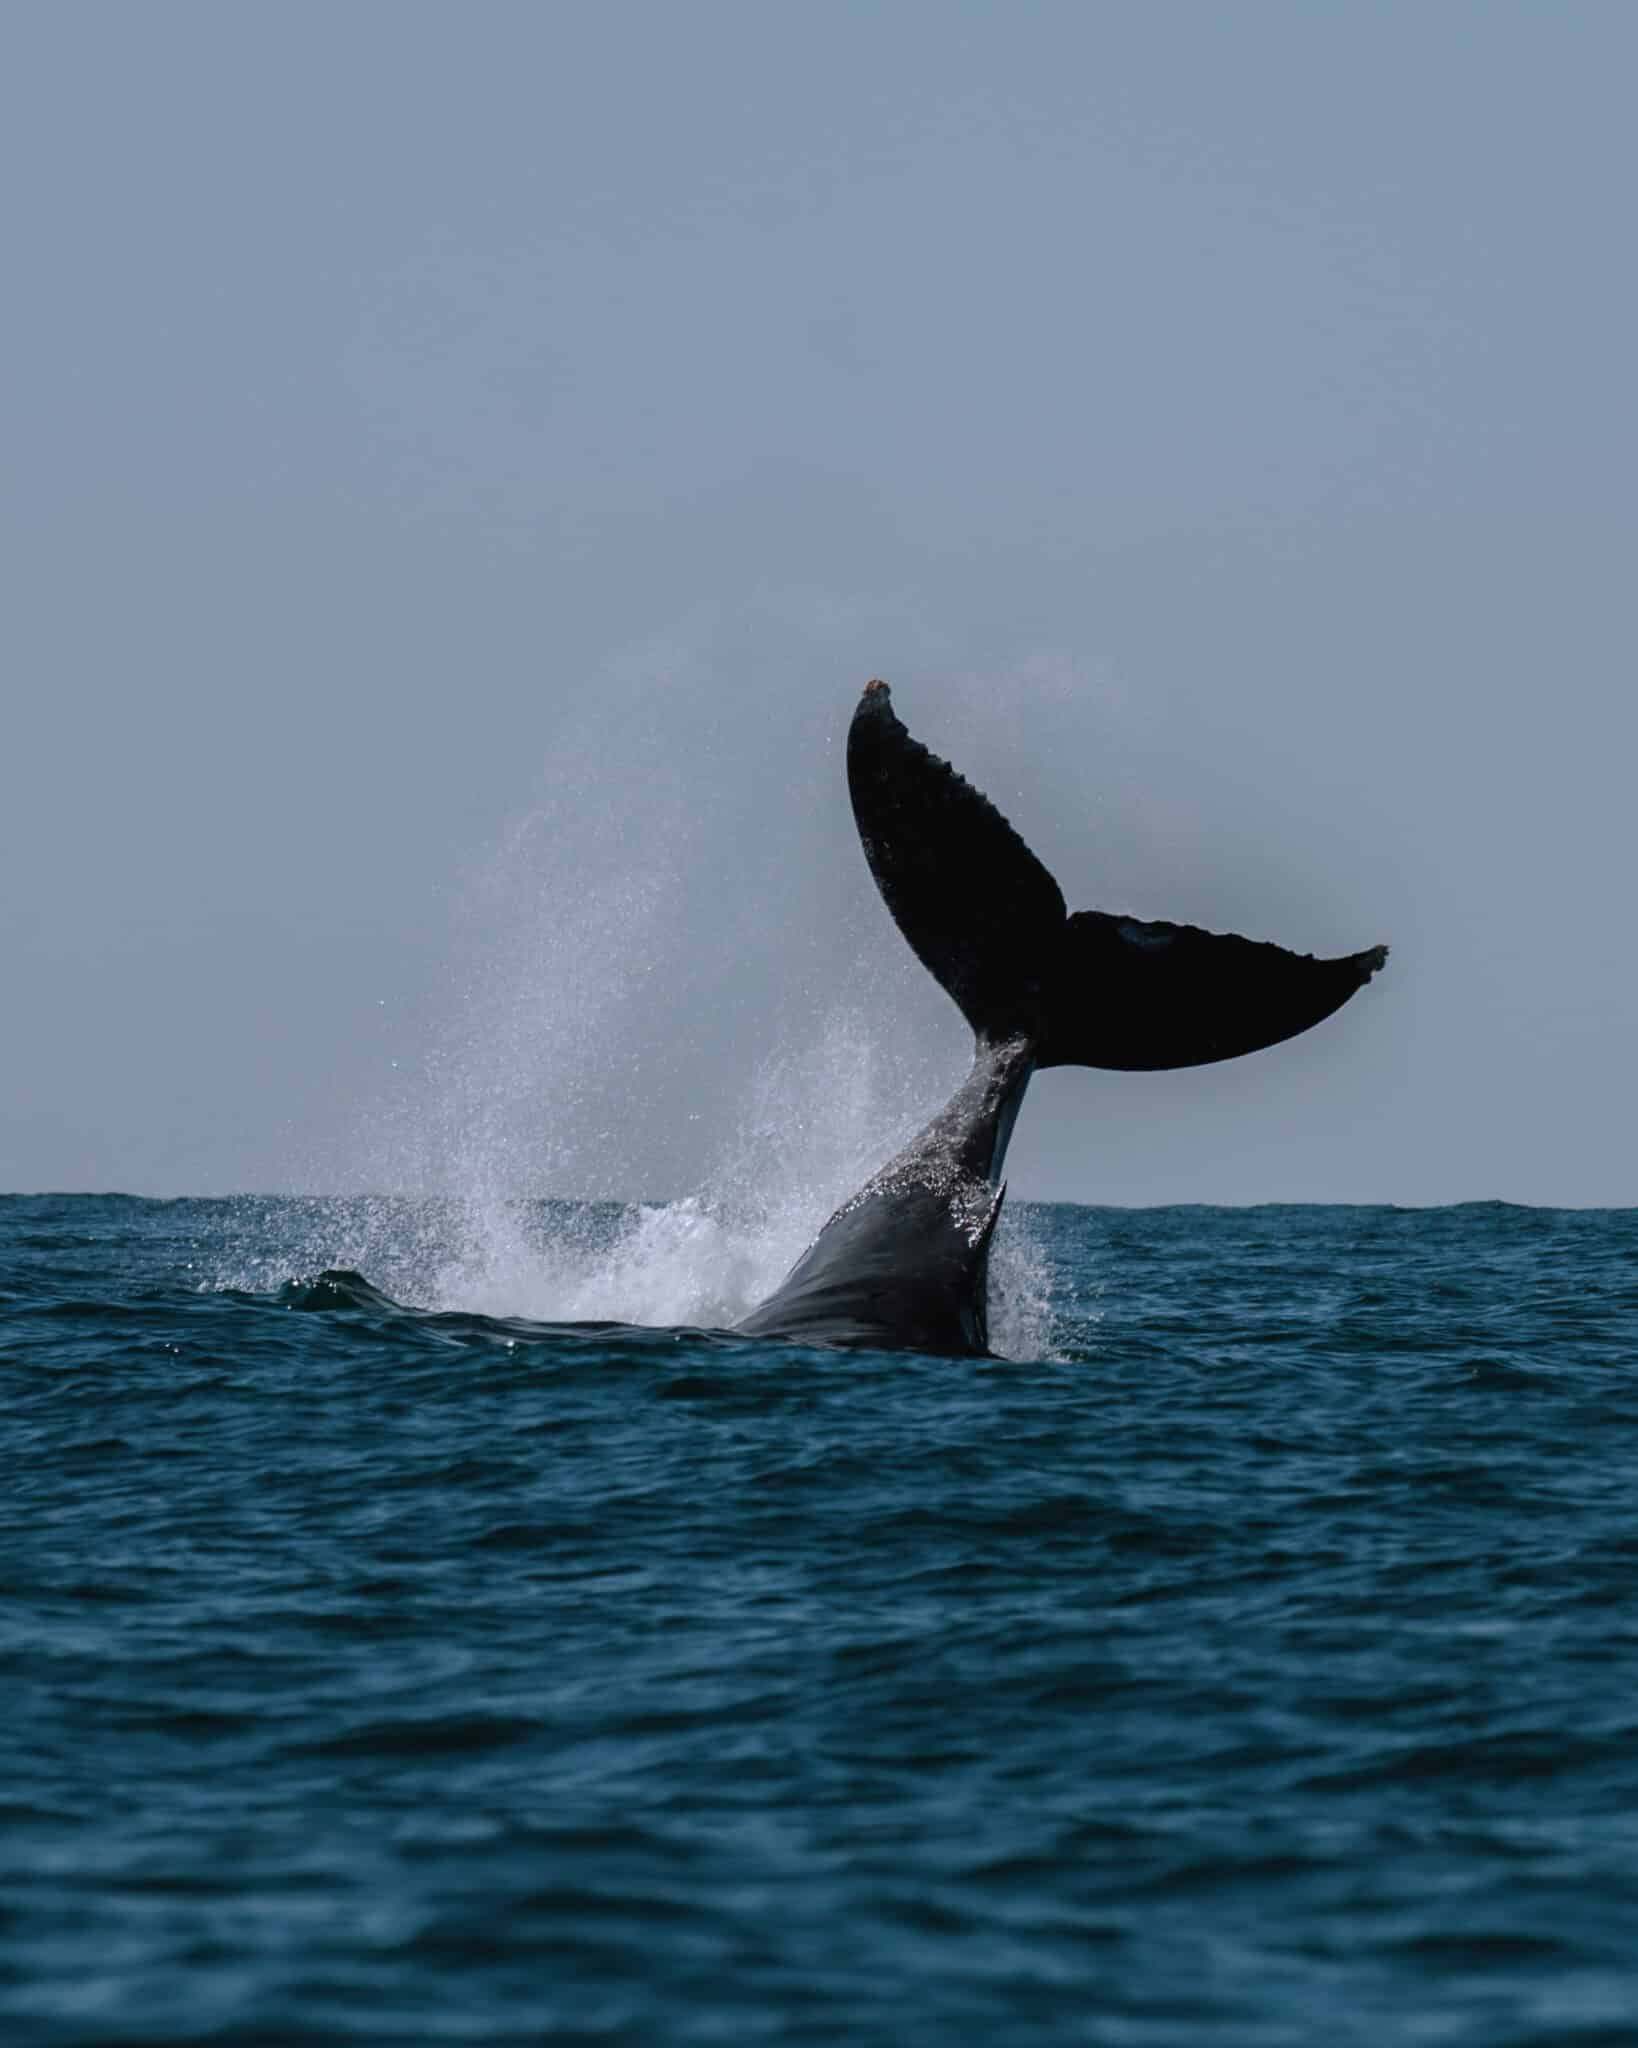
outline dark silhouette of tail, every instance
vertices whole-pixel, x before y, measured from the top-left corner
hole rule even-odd
[[[994,1043],[1024,1036],[1034,1046],[1037,1066],[1072,1064],[1131,1070],[1184,1067],[1234,1057],[1293,1037],[1332,1013],[1385,963],[1386,947],[1326,961],[1246,939],[1093,911],[1069,915],[1058,885],[996,808],[953,769],[911,737],[893,711],[886,683],[868,683],[852,721],[847,747],[848,784],[866,859],[892,916],[917,956],[958,1004],[978,1039]]]

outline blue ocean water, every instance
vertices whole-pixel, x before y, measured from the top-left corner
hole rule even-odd
[[[33,2043],[811,2042],[1580,2044],[1638,2042],[1638,1214],[1506,1208],[1036,1209],[1022,1223],[1046,1299],[1034,1356],[971,1363],[799,1349],[677,1329],[553,1325],[399,1306],[382,1289],[440,1253],[436,1210],[333,1204],[9,1197],[0,1202],[6,1477],[0,1496],[0,2042]],[[621,1233],[618,1216],[543,1209],[525,1219],[539,1242]],[[318,1276],[361,1240],[381,1248],[374,1270]]]

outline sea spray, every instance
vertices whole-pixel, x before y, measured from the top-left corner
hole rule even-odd
[[[947,1084],[932,1060],[883,1043],[857,1010],[841,1007],[760,1063],[702,1187],[670,1201],[632,1203],[529,1198],[507,1191],[511,1145],[486,1158],[476,1139],[501,1127],[497,1119],[480,1115],[468,1126],[464,1193],[427,1198],[360,1197],[282,1205],[277,1246],[258,1236],[260,1204],[236,1211],[231,1255],[216,1272],[216,1284],[262,1292],[323,1267],[353,1268],[407,1307],[554,1323],[584,1321],[701,1328],[729,1327],[773,1290],[834,1209],[927,1119]],[[1050,1267],[1025,1209],[1005,1210],[991,1257],[992,1344],[1003,1356],[1054,1357]]]
[[[734,1321],[774,1288],[835,1206],[862,1183],[947,1096],[967,1056],[958,1019],[890,930],[853,841],[826,692],[813,695],[795,726],[771,721],[742,661],[726,661],[703,627],[703,642],[640,646],[575,695],[546,752],[535,802],[498,830],[449,902],[448,931],[427,934],[442,961],[442,996],[422,1023],[422,1058],[405,1055],[310,1175],[319,1185],[387,1188],[426,1200],[315,1205],[306,1265],[350,1264],[406,1304],[504,1316],[720,1326]],[[1026,1220],[1011,1204],[992,1248],[992,1342],[1022,1357],[1051,1351],[1047,1289]],[[757,808],[749,835],[745,794],[776,782],[786,792],[775,816]],[[249,1244],[231,1280],[269,1276],[266,1251]],[[972,722],[996,715],[969,691]]]

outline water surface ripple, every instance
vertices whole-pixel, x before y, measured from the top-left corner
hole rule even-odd
[[[5,1197],[0,1208],[6,1487],[0,1502],[0,2038],[9,2044],[803,2041],[1168,2044],[1629,2044],[1638,2039],[1638,1379],[1638,1214],[1510,1209],[1036,1210],[1058,1332],[1053,1360],[961,1362],[798,1349],[691,1331],[547,1325],[395,1306],[380,1281],[278,1260],[313,1241],[312,1205]],[[266,1285],[228,1287],[249,1234],[265,1258]]]

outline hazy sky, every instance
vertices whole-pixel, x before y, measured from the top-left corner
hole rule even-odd
[[[1015,1140],[1013,1191],[1089,1201],[1343,1199],[1635,1203],[1634,670],[1638,11],[1625,4],[963,4],[89,5],[13,4],[0,25],[0,206],[5,212],[4,743],[0,750],[0,1187],[192,1192],[494,1183],[529,1191],[673,1194],[750,1156],[782,1113],[820,1146],[926,1104],[962,1067],[960,1021],[891,932],[856,851],[839,748],[860,684],[885,674],[910,728],[991,792],[1081,905],[1183,917],[1322,952],[1393,942],[1391,969],[1326,1027],[1252,1060],[1175,1076],[1042,1076]]]

